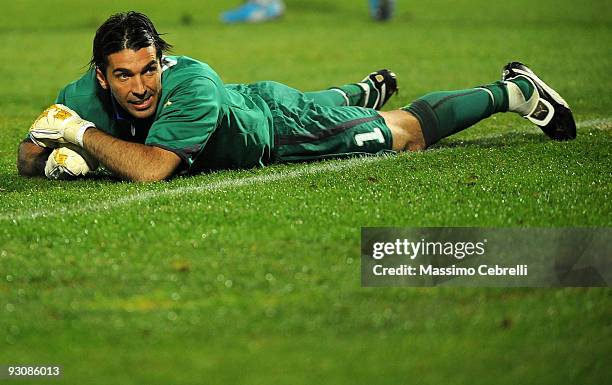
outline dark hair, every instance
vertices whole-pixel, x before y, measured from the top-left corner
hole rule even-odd
[[[113,14],[98,28],[93,43],[93,53],[92,58],[89,64],[91,68],[99,68],[104,74],[108,63],[107,56],[125,49],[138,50],[146,47],[155,46],[158,59],[161,59],[162,53],[171,49],[172,46],[161,38],[150,19],[145,15],[141,13],[133,11]]]

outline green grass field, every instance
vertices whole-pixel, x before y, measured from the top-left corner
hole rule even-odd
[[[360,288],[360,227],[370,226],[610,227],[612,220],[612,96],[609,72],[612,67],[612,3],[604,0],[559,0],[495,2],[480,0],[398,1],[398,12],[391,23],[375,24],[368,18],[365,0],[287,0],[288,12],[284,20],[264,25],[224,26],[217,21],[219,11],[240,2],[182,0],[178,5],[154,1],[91,2],[14,0],[4,3],[0,19],[0,246],[0,364],[63,364],[65,374],[61,380],[10,381],[6,383],[119,384],[600,384],[612,383],[612,292],[608,289]],[[227,83],[273,79],[307,91],[357,81],[372,70],[388,67],[398,73],[401,90],[387,108],[400,107],[429,91],[470,87],[498,80],[503,64],[516,58],[531,65],[571,103],[579,128],[578,139],[567,143],[549,142],[538,129],[513,114],[498,115],[422,153],[275,166],[262,169],[216,173],[152,184],[135,184],[97,178],[68,182],[20,178],[15,169],[16,147],[38,113],[55,99],[58,89],[84,72],[96,27],[111,13],[132,8],[147,13],[175,47],[175,52],[207,61]]]

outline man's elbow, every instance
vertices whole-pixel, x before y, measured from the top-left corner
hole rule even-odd
[[[26,167],[26,166],[21,159],[18,158],[17,161],[17,171],[18,175],[26,177],[34,176],[31,172],[31,170]]]
[[[135,182],[144,183],[157,182],[166,180],[173,176],[173,172],[168,170],[163,170],[157,169],[137,175],[130,179]]]
[[[144,172],[139,173],[131,180],[138,182],[154,182],[166,180],[172,177],[176,172],[181,162],[181,158],[174,153],[167,150],[152,146],[147,148],[150,151],[149,156],[155,160],[151,162]]]
[[[165,178],[161,177],[148,174],[150,175],[145,175],[137,176],[131,179],[131,181],[141,183],[147,183],[163,181],[167,178]]]
[[[40,176],[44,175],[44,164],[50,152],[50,150],[38,146],[31,142],[25,141],[20,143],[18,148],[16,165],[18,174],[22,176],[30,177],[35,176]]]

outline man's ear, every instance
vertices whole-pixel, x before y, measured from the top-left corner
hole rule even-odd
[[[108,90],[109,88],[108,82],[107,82],[106,78],[100,69],[96,67],[96,77],[100,85],[103,89]]]

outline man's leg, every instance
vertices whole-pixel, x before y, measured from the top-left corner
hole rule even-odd
[[[373,108],[378,110],[383,107],[390,97],[396,93],[398,89],[396,75],[388,70],[384,69],[372,73],[365,77],[361,82],[337,87],[322,91],[308,92],[304,93],[306,97],[313,99],[316,104],[324,106],[356,106],[369,108]]]
[[[376,109],[351,106],[324,105],[317,103],[312,97],[298,90],[277,82],[267,81],[247,85],[250,92],[259,96],[270,106],[273,114],[273,125],[271,129],[274,136],[274,144],[272,150],[271,163],[304,161],[351,156],[359,154],[371,154],[391,152],[392,135],[383,118]]]
[[[505,84],[497,82],[485,86],[469,89],[454,91],[443,91],[427,94],[401,110],[382,114],[394,135],[394,144],[393,149],[397,151],[422,149],[435,143],[445,137],[449,136],[473,125],[497,112],[504,112],[508,110],[508,98]]]
[[[392,152],[392,133],[380,113],[373,109],[350,106],[323,106],[312,103],[305,109],[299,107],[296,112],[275,118],[273,162],[288,162],[316,160],[370,154],[379,154]]]
[[[420,122],[416,117],[407,111],[401,109],[387,112],[381,112],[380,114],[384,119],[386,126],[390,129],[392,140],[392,150],[397,152],[406,151],[419,151],[424,149],[427,147]]]
[[[399,151],[423,149],[444,138],[471,126],[495,113],[511,111],[518,113],[538,125],[551,138],[560,140],[573,139],[575,135],[575,124],[567,103],[553,90],[537,77],[531,70],[519,63],[509,63],[504,70],[504,80],[467,90],[436,92],[426,95],[401,110],[381,113],[393,134],[393,150]]]
[[[285,100],[296,100],[291,105],[285,104],[284,108],[289,114],[277,116],[274,127],[275,139],[273,162],[303,161],[334,157],[383,153],[391,151],[410,151],[421,150],[443,138],[465,129],[494,113],[510,111],[518,113],[536,124],[551,138],[560,140],[573,139],[575,135],[575,123],[566,102],[526,67],[518,63],[511,63],[505,67],[502,81],[466,90],[429,93],[403,109],[387,112],[378,112],[373,109],[350,106],[324,106],[313,103],[311,99],[295,90],[291,90],[298,98],[284,98],[280,92],[277,104],[283,104]]]
[[[305,96],[312,99],[317,104],[325,106],[356,106],[363,96],[364,92],[357,84],[350,84],[326,90],[318,91],[304,92]]]

